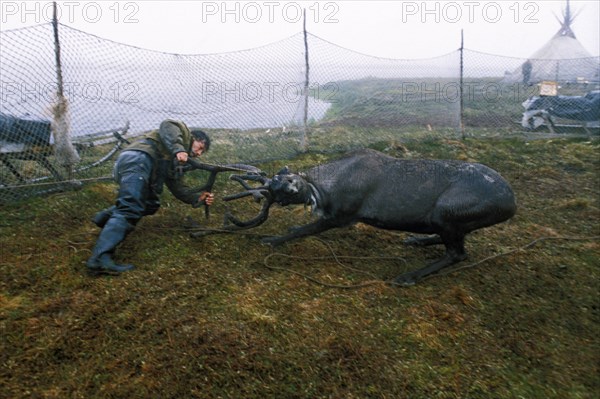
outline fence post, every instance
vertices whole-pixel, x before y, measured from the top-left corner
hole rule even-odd
[[[57,95],[59,99],[64,97],[63,86],[62,69],[61,62],[60,47],[59,34],[58,32],[57,5],[55,0],[53,3],[53,21],[52,19],[54,39],[56,71],[57,77]]]
[[[306,153],[308,146],[307,135],[308,125],[308,101],[309,79],[309,62],[308,45],[306,25],[306,11],[304,8],[303,13],[303,33],[304,37],[305,59],[305,73],[304,90],[303,88],[304,96],[303,123],[303,128],[301,142],[301,151]]]
[[[68,114],[68,104],[67,100],[64,96],[60,45],[58,29],[57,4],[55,0],[53,3],[53,27],[55,51],[55,56],[57,80],[57,96],[56,103],[52,106],[53,115],[52,128],[54,136],[55,146],[55,154],[59,163],[65,168],[68,175],[68,181],[73,179],[73,166],[81,160],[71,141],[69,133]]]
[[[460,103],[459,108],[460,106],[459,115],[459,128],[461,132],[462,139],[465,140],[464,115],[464,55],[464,31],[465,30],[461,29],[461,35],[460,58],[460,66],[459,89]]]

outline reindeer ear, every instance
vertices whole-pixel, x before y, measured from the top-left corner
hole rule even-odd
[[[290,167],[286,166],[278,172],[277,175],[286,175],[290,173],[289,168]]]

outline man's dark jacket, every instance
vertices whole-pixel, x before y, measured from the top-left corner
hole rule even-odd
[[[165,120],[161,124],[158,130],[151,131],[140,137],[134,142],[126,147],[124,151],[134,150],[143,152],[147,154],[153,159],[154,163],[153,171],[150,184],[154,191],[159,195],[162,191],[163,181],[175,197],[183,202],[196,206],[199,205],[198,200],[200,195],[204,190],[201,188],[191,188],[185,185],[182,178],[175,175],[173,165],[176,154],[180,152],[185,152],[189,154],[192,146],[193,138],[189,128],[182,122],[173,120]]]

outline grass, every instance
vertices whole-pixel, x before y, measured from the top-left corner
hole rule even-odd
[[[457,130],[461,122],[461,113],[460,88],[458,79],[443,78],[415,79],[388,79],[366,78],[367,79],[340,81],[332,83],[315,96],[332,103],[321,124],[334,126],[339,125],[352,125],[360,127],[366,131],[379,127],[390,128],[416,126],[433,128],[437,129],[451,127]],[[524,110],[522,103],[530,97],[539,95],[538,85],[524,86],[518,83],[504,83],[502,77],[464,78],[462,100],[462,123],[468,129],[472,128],[515,129],[520,123]],[[560,86],[560,95],[584,96],[588,91],[598,88],[593,86],[570,84],[565,83]],[[556,122],[574,124],[574,121],[559,120],[555,118]]]
[[[441,255],[441,248],[407,248],[398,244],[406,233],[383,231],[360,225],[292,242],[274,250],[259,244],[260,235],[282,233],[289,225],[304,223],[310,218],[302,208],[274,208],[267,223],[243,235],[216,235],[192,240],[185,229],[187,216],[216,228],[226,208],[222,201],[213,206],[211,219],[205,222],[202,210],[189,208],[165,192],[160,212],[144,219],[118,250],[117,258],[137,265],[137,270],[118,277],[90,278],[83,269],[99,230],[88,220],[98,210],[112,203],[116,187],[111,183],[88,184],[83,189],[0,207],[1,233],[0,246],[0,396],[8,398],[151,398],[526,398],[595,399],[600,391],[599,360],[598,262],[600,247],[598,239],[572,240],[567,238],[600,236],[599,139],[550,139],[530,141],[514,138],[456,140],[425,134],[414,140],[389,132],[389,137],[370,146],[397,156],[461,159],[486,163],[499,171],[513,185],[519,204],[518,214],[508,222],[471,234],[466,245],[471,257],[462,266],[493,258],[471,268],[436,277],[409,288],[394,288],[381,282]],[[336,154],[309,153],[298,157],[259,165],[272,173],[285,164],[299,170],[325,161]],[[222,176],[214,189],[219,197],[239,189]],[[350,285],[371,284],[359,289],[336,289],[314,283],[289,269],[327,284]],[[237,215],[256,212],[256,205],[243,202],[232,206]],[[507,254],[541,237],[554,238]]]

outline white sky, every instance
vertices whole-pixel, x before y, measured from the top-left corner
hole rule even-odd
[[[464,29],[466,48],[488,53],[525,58],[545,44],[560,27],[556,17],[561,17],[566,0],[534,1],[500,0],[496,1],[403,1],[398,0],[378,1],[356,0],[318,1],[279,1],[275,0],[241,1],[110,1],[58,1],[62,23],[101,37],[139,47],[172,53],[193,54],[218,53],[252,48],[278,41],[301,31],[302,22],[298,12],[305,7],[307,14],[307,28],[309,32],[335,44],[366,54],[389,58],[423,58],[445,54],[460,48],[460,30]],[[52,14],[51,1],[11,1],[1,0],[0,5],[0,29],[4,30],[33,25],[49,21]],[[578,13],[573,28],[578,39],[592,55],[600,55],[600,2],[596,0],[571,0],[571,9]]]

